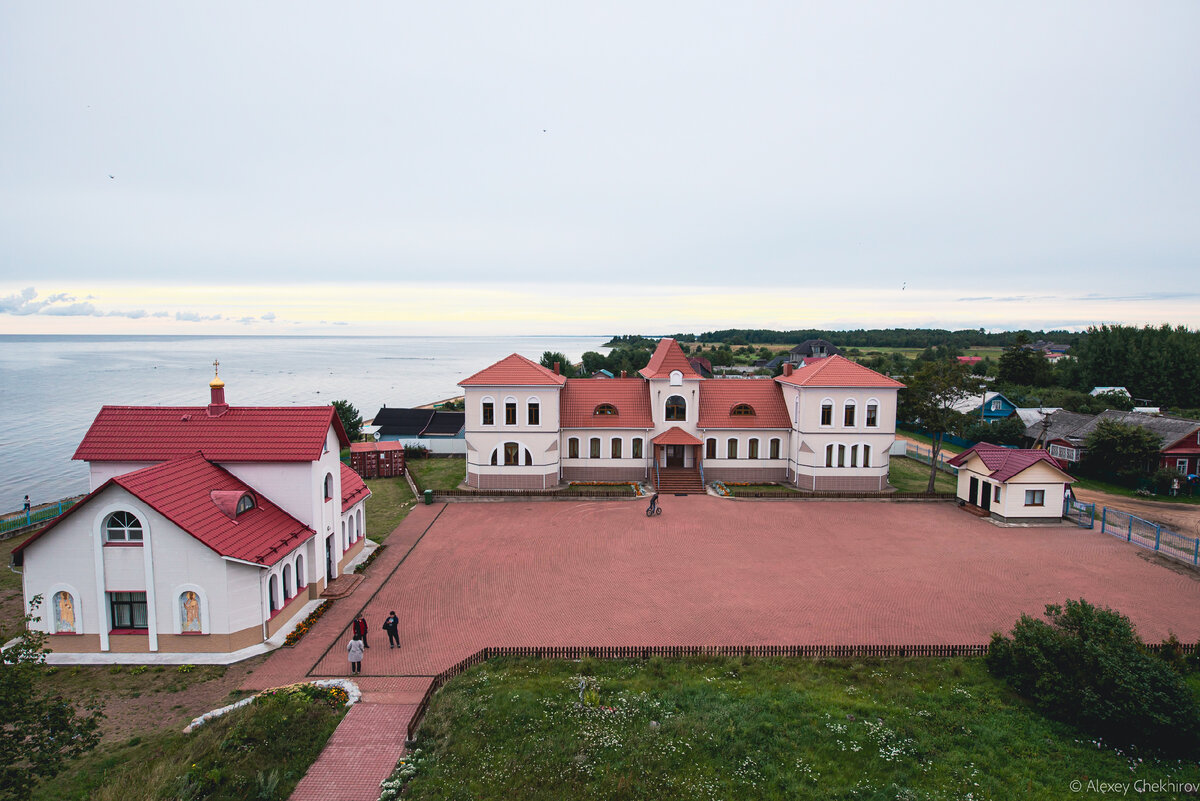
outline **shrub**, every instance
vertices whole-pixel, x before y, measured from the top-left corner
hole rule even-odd
[[[1131,745],[1172,755],[1191,755],[1200,743],[1200,705],[1181,676],[1170,665],[1147,652],[1128,618],[1108,608],[1098,608],[1082,600],[1046,606],[1047,622],[1022,615],[1014,627],[1011,638],[995,633],[986,660],[990,672],[1006,681],[1048,716],[1071,723],[1114,744]]]

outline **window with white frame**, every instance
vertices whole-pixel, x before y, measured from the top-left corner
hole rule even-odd
[[[832,400],[826,400],[822,402],[820,420],[820,425],[824,427],[832,426],[833,403]]]
[[[738,440],[735,438],[729,438],[727,441],[727,459],[734,459],[738,458]]]
[[[110,621],[112,629],[135,630],[148,630],[148,621],[146,593],[142,592],[107,592],[110,609]]]
[[[324,480],[324,497],[325,501],[330,501],[333,497],[333,477],[331,473],[327,473]]]
[[[568,458],[579,458],[579,439],[576,437],[570,437],[568,440]]]
[[[490,399],[485,399],[481,405],[481,425],[490,426],[494,425],[494,402]]]
[[[527,417],[528,425],[532,426],[536,426],[540,425],[540,404],[538,401],[530,400],[527,405]]]
[[[759,459],[759,438],[751,438],[748,443],[748,459]]]
[[[513,426],[517,424],[517,404],[515,400],[506,400],[505,405],[505,425]]]
[[[829,468],[834,467],[834,457],[835,447],[832,443],[826,446],[826,455],[825,466]]]
[[[858,466],[858,445],[852,445],[850,448],[850,464],[849,466],[853,468]]]
[[[105,538],[106,542],[125,543],[135,542],[140,544],[143,540],[143,527],[141,521],[134,515],[127,511],[117,511],[110,514],[106,519],[104,525]]]
[[[611,458],[616,459],[622,458],[622,438],[612,438],[610,446],[610,450]]]
[[[854,400],[847,400],[844,406],[844,427],[855,427],[856,411],[856,404]]]
[[[598,437],[590,438],[589,445],[589,454],[590,458],[597,459],[601,458],[601,441]]]
[[[714,438],[707,438],[706,442],[705,459],[715,459],[717,456],[717,440]]]
[[[770,459],[777,459],[781,458],[781,440],[778,438],[772,438],[770,441]]]
[[[631,458],[638,459],[643,458],[643,438],[633,438],[631,445]]]
[[[870,467],[870,454],[871,450],[870,446],[864,444],[862,447],[862,467]]]
[[[837,467],[842,468],[846,466],[846,446],[840,443],[837,447],[838,452]]]
[[[686,402],[683,397],[676,395],[672,395],[666,400],[665,415],[666,421],[686,421]]]
[[[1025,490],[1025,506],[1030,507],[1039,507],[1044,506],[1045,500],[1045,494],[1044,490]]]
[[[869,427],[878,427],[878,403],[873,401],[869,401],[866,408],[865,426]]]

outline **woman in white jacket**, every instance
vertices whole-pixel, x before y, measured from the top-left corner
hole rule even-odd
[[[360,636],[356,634],[347,646],[348,658],[351,668],[353,674],[361,673],[361,664],[364,652],[364,644]]]

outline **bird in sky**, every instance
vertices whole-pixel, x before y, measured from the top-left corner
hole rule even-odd
[[[902,290],[903,292],[906,287],[906,282],[903,282],[902,286]]]
[[[115,177],[114,175],[110,174],[107,176],[111,179],[114,179]]]

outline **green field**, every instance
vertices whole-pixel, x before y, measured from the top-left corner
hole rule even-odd
[[[408,461],[407,465],[416,484],[420,490],[431,489],[436,490],[457,488],[465,479],[465,459],[454,457],[444,458],[414,458]]]
[[[435,698],[419,735],[416,771],[404,797],[415,799],[790,799],[1061,799],[1071,797],[1070,782],[1090,778],[1111,782],[1145,780],[1200,781],[1200,768],[1195,761],[1169,762],[1135,759],[1097,743],[1074,729],[1042,717],[989,675],[981,659],[809,660],[717,658],[713,659],[573,662],[495,659],[448,683]]]
[[[372,479],[365,481],[371,491],[371,495],[366,504],[366,517],[365,521],[367,536],[375,542],[382,542],[406,516],[413,506],[414,497],[406,480],[402,477]]]
[[[923,492],[927,490],[930,467],[924,463],[905,457],[892,456],[889,461],[889,483],[900,492]],[[935,480],[935,491],[954,493],[956,488],[956,479],[947,473],[939,471]]]

